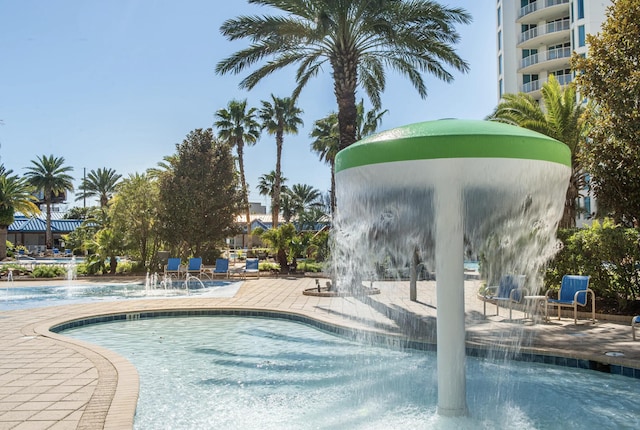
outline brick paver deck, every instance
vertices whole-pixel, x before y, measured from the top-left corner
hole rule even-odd
[[[418,302],[409,301],[408,282],[381,282],[375,284],[382,293],[364,298],[344,297],[318,297],[303,295],[303,290],[316,286],[314,278],[263,278],[246,280],[233,298],[197,298],[146,299],[71,305],[14,311],[0,311],[0,429],[124,429],[132,427],[138,393],[138,377],[135,368],[127,361],[113,352],[50,332],[50,327],[67,321],[99,315],[133,313],[148,310],[204,309],[256,309],[296,313],[336,325],[425,341],[435,341],[436,298],[434,282],[420,282],[418,286]],[[629,316],[616,321],[600,320],[594,325],[584,318],[574,325],[572,318],[552,319],[547,323],[534,324],[518,311],[514,311],[513,320],[507,320],[508,312],[502,309],[502,316],[483,317],[482,304],[476,294],[479,285],[474,281],[466,281],[465,288],[467,340],[469,346],[511,347],[517,345],[524,351],[589,360],[640,369],[640,341],[632,341]],[[623,356],[606,356],[607,351],[622,352]],[[495,315],[495,307],[488,304],[488,311]],[[16,282],[16,288],[27,283]]]

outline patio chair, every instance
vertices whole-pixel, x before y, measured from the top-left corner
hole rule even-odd
[[[202,264],[202,257],[193,257],[189,259],[189,261],[185,273],[186,277],[194,276],[199,278],[204,272]]]
[[[52,252],[54,257],[58,257],[60,253],[59,249],[57,248],[53,248]]]
[[[489,300],[496,304],[496,315],[499,315],[499,310],[501,305],[506,304],[509,310],[509,319],[512,319],[512,305],[515,303],[520,303],[525,294],[524,287],[525,275],[503,275],[500,280],[499,285],[486,287],[484,294],[484,300],[483,313],[486,318],[486,305]]]
[[[571,307],[574,311],[574,324],[577,324],[577,305],[586,306],[589,293],[591,296],[592,320],[595,324],[595,293],[588,286],[590,277],[579,275],[564,275],[562,279],[560,288],[557,299],[549,298],[549,291],[547,291],[547,305],[557,306],[558,312],[558,319],[561,319],[561,307]]]
[[[636,339],[635,326],[639,324],[640,324],[640,316],[634,316],[632,319],[631,324],[632,335],[634,342]]]
[[[256,276],[258,280],[259,278],[259,259],[255,258],[249,259],[250,258],[246,259],[245,267],[242,272],[245,279],[249,276]]]
[[[68,248],[66,248],[65,251],[64,256],[67,257],[72,257],[73,254],[72,249]]]
[[[211,277],[224,276],[225,278],[229,278],[229,259],[225,258],[218,258],[217,260],[216,258],[215,268],[211,270]]]
[[[174,277],[178,279],[181,277],[181,258],[168,258],[167,263],[164,267],[164,275],[165,279],[167,278]]]

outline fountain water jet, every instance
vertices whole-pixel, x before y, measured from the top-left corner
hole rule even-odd
[[[365,277],[375,277],[374,263],[390,254],[395,260],[411,259],[415,250],[419,250],[423,259],[435,264],[437,291],[437,331],[438,413],[447,416],[467,415],[466,400],[464,282],[463,264],[465,247],[485,257],[489,277],[508,270],[525,273],[535,281],[542,266],[555,249],[555,231],[563,210],[566,190],[571,170],[570,151],[565,145],[544,135],[517,127],[493,122],[461,120],[441,120],[415,124],[383,132],[360,141],[337,154],[335,163],[338,210],[334,225],[334,275],[338,288],[358,289]],[[529,254],[529,259],[517,257]]]

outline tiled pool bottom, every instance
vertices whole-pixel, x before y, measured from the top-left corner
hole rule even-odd
[[[126,322],[85,326],[62,333],[104,346],[123,355],[137,367],[142,378],[135,428],[340,428],[369,429],[386,428],[533,428],[538,429],[607,428],[635,428],[640,426],[640,407],[631,398],[637,387],[638,380],[578,369],[570,369],[531,363],[506,362],[469,358],[467,363],[469,418],[440,418],[435,412],[436,378],[434,353],[403,349],[368,346],[302,324],[281,320],[219,316],[202,318],[166,318],[136,319]]]
[[[168,289],[160,288],[152,289],[146,288],[143,283],[113,283],[97,284],[75,283],[71,281],[66,285],[21,286],[19,282],[13,283],[8,282],[0,286],[0,311],[25,309],[72,304],[112,301],[145,298],[145,299],[179,297],[183,298],[188,296],[199,297],[233,297],[243,282],[217,281],[206,280],[202,283],[192,284],[190,288],[174,288]]]

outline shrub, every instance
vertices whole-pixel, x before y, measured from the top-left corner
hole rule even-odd
[[[259,265],[259,271],[280,271],[280,265],[276,263],[270,262],[260,262]]]
[[[314,273],[321,272],[323,267],[322,264],[317,262],[313,260],[303,260],[305,261],[300,261],[297,266],[297,270],[303,272],[312,272]]]
[[[56,265],[38,265],[34,267],[31,276],[35,278],[51,278],[56,277],[65,276],[67,272],[66,268]]]
[[[640,276],[638,270],[640,266],[640,235],[638,229],[624,227],[617,225],[610,219],[605,219],[602,224],[596,221],[589,227],[577,230],[559,230],[558,237],[564,245],[562,249],[550,263],[545,276],[545,286],[558,289],[563,274],[581,274],[590,276],[590,287],[599,298],[615,300],[620,311],[624,310],[630,301],[635,301],[640,295]]]

